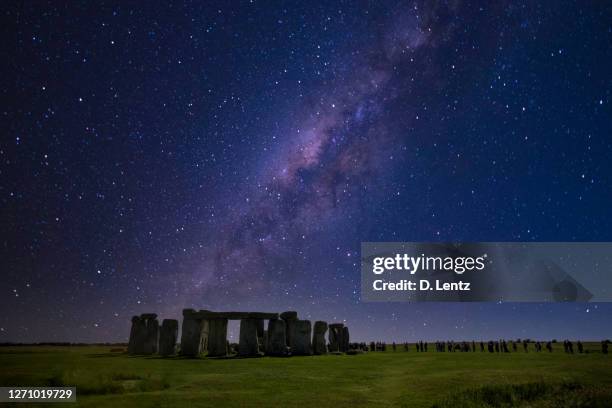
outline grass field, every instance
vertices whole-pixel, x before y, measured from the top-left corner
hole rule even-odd
[[[424,353],[397,351],[378,352],[352,356],[344,355],[280,358],[230,359],[194,359],[146,357],[131,357],[110,347],[86,346],[76,347],[0,347],[0,386],[77,386],[77,402],[64,405],[119,407],[127,406],[212,407],[278,406],[341,407],[390,406],[413,407],[500,407],[513,406],[536,407],[612,407],[612,355],[601,355],[598,344],[586,345],[589,353],[569,355],[563,352],[562,345],[556,343],[554,352],[493,354],[477,352],[463,353]]]

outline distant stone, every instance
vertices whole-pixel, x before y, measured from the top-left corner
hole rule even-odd
[[[292,355],[311,355],[312,353],[311,341],[312,329],[311,320],[296,320],[292,322],[292,327],[291,342],[289,345]]]
[[[263,352],[265,345],[266,344],[264,339],[265,331],[265,324],[264,319],[255,319],[256,321],[257,330],[257,334],[259,345],[259,350]]]
[[[342,330],[342,336],[341,351],[346,352],[350,351],[349,350],[349,331],[348,327],[344,326]]]
[[[207,321],[209,325],[208,348],[208,356],[214,357],[227,356],[228,352],[227,335],[227,331],[228,319],[212,319]]]
[[[322,321],[316,321],[314,325],[313,333],[312,348],[313,354],[319,355],[326,354],[327,350],[325,336],[326,331],[327,333],[328,326],[326,322]]]
[[[280,318],[284,320],[286,324],[286,338],[287,344],[290,348],[293,343],[292,338],[292,334],[294,329],[293,326],[294,322],[298,320],[297,313],[296,311],[287,311],[280,314]]]
[[[176,345],[178,334],[178,321],[173,319],[164,319],[162,323],[159,339],[159,354],[163,356],[169,356],[175,354]]]
[[[137,346],[137,338],[139,334],[140,328],[140,316],[133,316],[131,320],[132,324],[131,323],[130,335],[128,345],[128,354],[136,354]]]
[[[201,319],[195,317],[195,311],[191,309],[185,309],[183,312],[184,319],[182,324],[180,348],[180,354],[189,357],[197,357],[205,351],[207,350],[208,342],[209,326],[208,321]]]
[[[274,356],[284,356],[288,354],[286,339],[286,324],[284,320],[278,319],[271,319],[268,324],[267,337],[267,341],[265,351],[267,355]]]
[[[143,314],[140,316],[132,316],[132,327],[130,333],[130,337],[128,345],[128,354],[137,355],[141,354],[145,355],[157,353],[158,349],[159,333],[159,324],[156,318],[157,314]]]
[[[341,323],[329,324],[329,352],[338,352],[343,351],[344,346],[343,345],[344,324]]]
[[[148,354],[146,355],[155,354],[158,352],[159,336],[159,322],[155,317],[151,318],[146,318],[146,338],[144,344],[144,349],[142,354]],[[157,316],[154,314],[150,314],[147,316]]]
[[[260,356],[258,331],[260,319],[242,319],[240,322],[240,333],[238,351],[238,355],[246,357],[247,356],[251,357]]]

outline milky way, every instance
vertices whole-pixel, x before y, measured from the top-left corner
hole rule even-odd
[[[403,85],[395,72],[408,64],[407,70],[423,69],[426,64],[414,61],[426,59],[435,49],[432,45],[432,31],[443,31],[447,36],[450,29],[433,25],[426,16],[436,13],[412,4],[396,16],[380,21],[382,28],[369,46],[353,51],[350,65],[358,67],[355,71],[343,72],[316,91],[311,103],[303,107],[298,121],[289,125],[279,134],[280,144],[270,156],[261,158],[263,170],[255,179],[257,186],[253,191],[239,192],[238,196],[246,196],[245,203],[230,214],[220,242],[207,249],[206,262],[196,276],[199,281],[193,290],[207,294],[206,290],[210,285],[214,289],[233,287],[232,295],[240,296],[252,290],[252,286],[268,287],[270,282],[280,279],[286,284],[293,284],[293,276],[278,272],[293,268],[292,273],[307,274],[309,265],[304,268],[291,263],[301,241],[328,224],[355,211],[355,196],[361,191],[375,190],[376,176],[383,177],[386,173],[385,155],[389,154],[390,147],[401,138],[392,134],[385,121],[384,109],[397,98],[412,92],[414,87],[431,87],[430,83]],[[235,284],[244,280],[251,282],[251,287]],[[405,114],[413,114],[414,108],[407,106]]]
[[[359,248],[361,241],[611,241],[610,141],[610,11],[605,6],[565,2],[557,7],[531,2],[384,2],[373,4],[310,2],[302,4],[168,4],[158,9],[138,9],[119,4],[96,7],[58,5],[10,7],[3,17],[7,33],[2,55],[11,55],[11,63],[2,68],[2,120],[8,135],[0,146],[4,269],[0,306],[5,313],[0,317],[0,341],[67,340],[125,340],[132,314],[155,311],[163,317],[179,317],[183,307],[269,311],[296,310],[305,318],[348,322],[356,339],[406,340],[447,338],[549,336],[611,336],[609,304],[371,304],[360,301]]]

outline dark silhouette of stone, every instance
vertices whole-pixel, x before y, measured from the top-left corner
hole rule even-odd
[[[345,352],[349,351],[349,331],[348,327],[344,326],[342,330],[342,338],[341,347],[340,351]]]
[[[140,340],[139,337],[140,335],[143,339],[145,335],[141,335],[142,330],[146,327],[141,320],[139,316],[133,316],[131,320],[132,324],[131,327],[129,340],[128,345],[128,354],[137,354],[138,346]]]
[[[130,335],[130,339],[128,345],[128,352],[131,354],[138,354],[147,355],[157,353],[158,349],[159,333],[159,324],[156,318],[157,314],[143,314],[140,316],[134,316],[132,319],[132,327]]]
[[[285,321],[286,329],[286,338],[287,344],[290,348],[292,343],[292,338],[293,324],[297,319],[298,321],[297,312],[295,311],[287,311],[280,314],[280,318]]]
[[[167,356],[174,355],[175,351],[178,334],[178,321],[174,319],[164,319],[162,323],[159,339],[159,354],[163,356]]]
[[[286,324],[284,320],[278,319],[270,319],[268,324],[267,337],[266,349],[265,351],[267,355],[274,356],[284,356],[288,354],[288,350],[286,340]]]
[[[323,321],[316,321],[314,325],[313,331],[313,335],[312,348],[313,354],[319,355],[326,354],[327,350],[325,337],[328,327],[327,323]]]
[[[343,349],[343,344],[344,324],[341,323],[329,324],[329,352],[339,352]]]
[[[159,336],[159,323],[157,319],[153,317],[147,317],[146,320],[146,338],[144,344],[144,352],[141,354],[155,354],[158,352]]]
[[[265,344],[264,340],[265,328],[265,324],[264,319],[256,319],[257,331],[257,335],[259,342],[261,351],[262,349],[262,352]]]
[[[228,352],[227,331],[228,319],[222,318],[215,318],[215,319],[208,320],[209,331],[208,329],[208,356],[215,357],[227,356]]]
[[[312,337],[312,326],[310,320],[293,320],[292,323],[291,342],[289,345],[292,355],[311,355],[312,353],[311,341]]]
[[[238,351],[238,355],[243,356],[260,356],[258,331],[260,319],[255,319],[250,318],[240,320],[240,333]]]
[[[201,319],[197,312],[192,309],[184,309],[183,312],[184,320],[183,318],[180,351],[181,355],[192,357],[197,357],[207,349],[209,325],[207,320]]]

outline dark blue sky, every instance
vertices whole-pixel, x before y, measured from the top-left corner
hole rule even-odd
[[[0,191],[2,230],[0,294],[0,341],[126,341],[131,314],[156,311],[163,318],[179,318],[183,307],[272,311],[295,310],[312,320],[346,321],[356,339],[406,340],[517,337],[612,337],[611,304],[369,304],[360,302],[359,247],[360,241],[611,241],[612,165],[611,77],[612,67],[612,7],[604,2],[441,2],[435,5],[418,2],[161,2],[157,4],[51,2],[5,3],[2,12]]]

